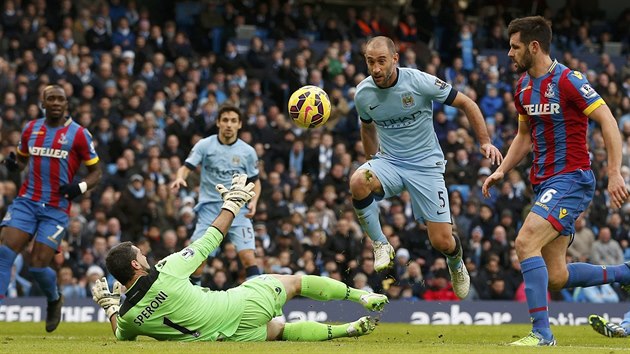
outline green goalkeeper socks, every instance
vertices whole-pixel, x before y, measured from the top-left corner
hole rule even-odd
[[[301,291],[300,295],[319,301],[340,300],[349,300],[355,302],[360,302],[360,296],[368,294],[368,292],[350,287],[339,281],[329,278],[310,275],[302,276],[301,287]]]
[[[287,323],[286,324],[283,332],[282,339],[288,341],[320,341],[349,336],[348,331],[347,333],[348,324],[336,325],[330,325],[309,321],[303,321],[305,322]]]

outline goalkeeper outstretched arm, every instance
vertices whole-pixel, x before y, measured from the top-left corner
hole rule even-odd
[[[202,237],[191,244],[179,252],[171,255],[159,262],[156,267],[160,273],[165,273],[177,278],[188,278],[207,258],[210,253],[220,246],[225,234],[229,229],[233,220],[247,202],[251,200],[255,194],[254,189],[254,183],[250,183],[246,185],[247,175],[243,174],[237,174],[233,176],[232,184],[229,189],[220,184],[215,187],[220,194],[223,200],[222,211],[213,222]]]
[[[222,210],[205,233],[204,236],[183,250],[167,257],[156,265],[156,269],[161,273],[165,273],[177,277],[187,278],[210,253],[219,246],[225,234],[229,229],[232,222],[243,206],[255,195],[253,182],[246,185],[247,175],[243,174],[235,174],[229,190],[220,184],[215,187],[223,199]],[[110,272],[116,277],[125,282],[125,286],[130,287],[141,277],[149,274],[150,269],[145,256],[141,254],[139,249],[127,241],[111,249],[106,258]],[[115,334],[117,330],[117,315],[120,309],[121,283],[116,280],[111,292],[106,278],[97,281],[92,289],[93,298],[105,311]],[[131,268],[134,276],[127,276],[128,272],[125,267]],[[116,269],[116,273],[110,269],[110,262]],[[129,250],[135,252],[130,255]]]

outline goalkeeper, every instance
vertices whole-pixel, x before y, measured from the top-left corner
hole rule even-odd
[[[221,212],[203,236],[184,249],[161,260],[154,268],[150,268],[144,255],[129,242],[122,243],[111,249],[106,258],[106,265],[110,273],[117,279],[111,293],[105,278],[97,282],[93,289],[93,299],[105,310],[117,340],[134,340],[139,335],[144,335],[160,340],[195,341],[262,341],[267,340],[318,341],[344,337],[367,335],[375,329],[376,321],[367,315],[354,322],[338,325],[329,325],[313,322],[284,323],[274,318],[281,315],[284,302],[298,295],[321,301],[334,300],[350,300],[361,304],[370,311],[381,311],[388,300],[386,296],[351,288],[333,279],[307,275],[261,275],[227,291],[214,291],[191,284],[189,276],[221,242],[231,223],[240,210],[254,195],[252,182],[245,186],[247,175],[234,175],[229,191],[222,185],[215,186],[224,201]],[[125,301],[120,305],[121,282],[127,288]]]

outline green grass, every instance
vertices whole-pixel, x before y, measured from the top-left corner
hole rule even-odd
[[[0,353],[137,353],[244,353],[248,354],[267,353],[313,353],[356,354],[377,353],[381,354],[426,353],[531,353],[533,349],[508,347],[505,344],[526,335],[530,329],[529,325],[471,326],[432,326],[386,323],[379,325],[373,334],[359,338],[347,338],[324,342],[306,343],[300,342],[230,343],[194,343],[160,342],[147,338],[142,338],[135,342],[118,342],[114,340],[109,323],[64,323],[52,334],[46,334],[43,323],[33,323],[1,322],[0,327]],[[597,334],[589,326],[561,326],[552,328],[559,343],[558,347],[537,349],[545,353],[613,353],[630,352],[630,339],[610,339]]]

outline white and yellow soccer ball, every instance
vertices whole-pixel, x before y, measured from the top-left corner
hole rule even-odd
[[[316,86],[308,85],[300,88],[293,92],[288,102],[288,111],[291,118],[296,125],[303,128],[317,128],[323,126],[327,121],[330,115],[331,109],[331,103],[326,91]]]

